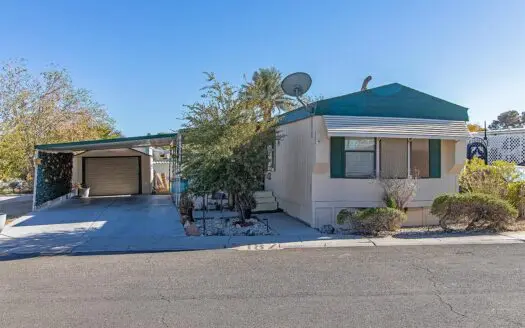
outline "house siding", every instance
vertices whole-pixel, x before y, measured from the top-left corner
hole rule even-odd
[[[271,171],[265,182],[265,189],[274,193],[280,208],[290,215],[299,219],[310,225],[313,225],[312,204],[311,192],[312,184],[312,169],[315,158],[315,146],[311,131],[312,125],[311,119],[306,119],[278,127],[278,132],[283,138],[276,143],[275,162],[275,169]],[[315,116],[313,124],[314,130],[319,123],[319,119]]]
[[[331,178],[329,172],[321,171],[314,171],[312,181],[312,197],[315,227],[319,227],[325,224],[336,225],[336,217],[340,210],[346,208],[384,207],[383,199],[383,190],[378,181],[374,179],[359,179]],[[407,207],[411,209],[410,218],[406,225],[436,224],[436,219],[430,215],[429,209],[434,198],[440,194],[458,191],[457,175],[463,166],[465,161],[466,140],[457,141],[451,140],[441,140],[441,155],[440,160],[441,178],[423,178],[418,180],[418,189],[414,200],[409,203]],[[330,138],[326,134],[321,136],[316,146],[316,167],[327,162],[329,168],[330,152]],[[419,220],[414,218],[419,216]]]
[[[384,206],[383,199],[383,190],[378,181],[374,179],[331,178],[330,139],[322,117],[316,115],[311,122],[310,118],[280,126],[280,132],[285,136],[276,147],[276,166],[275,171],[271,172],[271,179],[266,181],[266,189],[274,192],[280,208],[290,215],[298,218],[310,225],[318,228],[326,224],[336,225],[336,217],[340,210],[346,208],[360,208]],[[409,212],[409,219],[405,225],[410,226],[430,224],[437,224],[437,219],[430,214],[430,207],[434,198],[440,194],[458,191],[457,177],[465,162],[466,140],[440,140],[440,178],[422,178],[418,180],[418,189],[414,200],[408,204]],[[311,125],[314,131],[312,139]]]

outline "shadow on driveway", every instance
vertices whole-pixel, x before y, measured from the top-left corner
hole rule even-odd
[[[156,251],[169,239],[185,236],[183,228],[180,223],[178,213],[171,200],[171,196],[159,196],[146,195],[140,196],[74,199],[60,206],[32,213],[15,221],[4,229],[0,235],[0,260],[13,255],[36,254],[44,255],[65,254],[77,251],[82,252],[151,250]]]

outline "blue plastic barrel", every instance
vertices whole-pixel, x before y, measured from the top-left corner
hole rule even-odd
[[[181,179],[177,178],[172,185],[172,193],[176,193],[183,192],[187,191],[188,187],[188,183],[187,179]]]

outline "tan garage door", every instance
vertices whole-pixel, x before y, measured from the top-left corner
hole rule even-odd
[[[84,158],[85,183],[90,187],[90,195],[96,196],[136,194],[140,193],[139,183],[140,179],[140,164],[139,166],[140,157],[106,157],[96,158]]]

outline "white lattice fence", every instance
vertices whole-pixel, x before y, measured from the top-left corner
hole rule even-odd
[[[170,170],[171,166],[169,161],[167,160],[165,161],[154,161],[153,164],[153,169],[155,173],[164,174],[168,177],[169,175],[170,177]]]
[[[171,185],[169,179],[172,178],[172,174],[170,174],[170,169],[172,169],[173,165],[168,159],[164,161],[154,161],[152,167],[153,167],[154,175],[153,181],[156,189],[157,190],[169,191],[170,185]]]
[[[491,163],[496,160],[504,160],[510,162],[514,162],[520,165],[525,165],[525,132],[521,134],[503,134],[489,135],[487,136],[488,146],[488,162]]]

